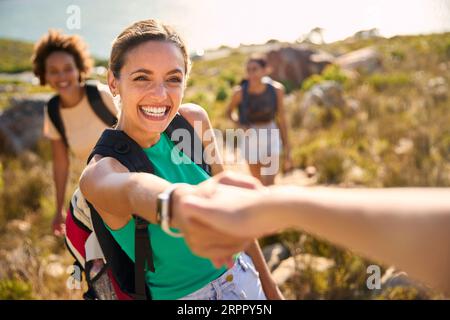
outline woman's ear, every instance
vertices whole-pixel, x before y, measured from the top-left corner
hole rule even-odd
[[[118,88],[118,81],[111,70],[109,69],[108,68],[107,79],[108,85],[110,89],[110,90],[114,97],[120,94]]]

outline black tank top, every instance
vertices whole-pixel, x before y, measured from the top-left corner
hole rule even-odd
[[[266,84],[266,89],[262,93],[258,94],[253,94],[248,92],[248,82],[246,86],[242,86],[242,101],[239,107],[239,112],[244,114],[239,118],[246,120],[244,124],[252,124],[265,123],[274,120],[277,108],[277,104],[275,88],[270,83]]]

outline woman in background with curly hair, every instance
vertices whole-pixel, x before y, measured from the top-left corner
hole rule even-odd
[[[56,213],[52,225],[54,234],[60,237],[64,232],[64,200],[70,165],[69,154],[69,149],[76,158],[84,162],[98,139],[101,133],[107,126],[93,111],[86,93],[86,87],[84,81],[89,74],[93,64],[84,42],[78,35],[66,35],[54,30],[50,30],[35,45],[32,60],[34,73],[39,78],[41,86],[48,85],[55,90],[58,100],[57,108],[64,128],[63,135],[50,118],[47,105],[44,114],[44,136],[50,139],[53,159],[53,172],[56,194]],[[117,113],[110,91],[107,86],[96,85],[102,103],[114,117]]]

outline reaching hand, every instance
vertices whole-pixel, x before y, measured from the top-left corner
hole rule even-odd
[[[194,253],[212,259],[216,266],[230,261],[230,257],[237,252],[244,250],[253,239],[262,235],[267,228],[267,224],[271,222],[258,210],[253,210],[252,206],[260,201],[262,197],[266,194],[266,190],[257,179],[249,176],[226,172],[214,177],[196,186],[181,187],[174,192],[173,199],[174,224],[184,233],[186,242]]]
[[[193,252],[198,255],[210,258],[215,266],[219,267],[225,264],[230,267],[233,264],[232,255],[246,249],[253,239],[246,237],[234,237],[213,228],[211,226],[194,219],[189,215],[183,203],[183,199],[190,196],[195,196],[201,198],[209,197],[216,191],[217,182],[212,179],[210,179],[197,186],[181,186],[175,190],[172,196],[172,209],[173,219],[172,226],[179,229],[184,235],[185,240]],[[225,181],[229,181],[228,178],[223,177]]]
[[[207,197],[203,197],[195,195],[190,195],[182,198],[180,204],[183,207],[184,215],[189,216],[190,220],[195,220],[227,234],[230,236],[239,237],[255,238],[264,234],[264,227],[265,223],[262,213],[258,218],[258,213],[252,207],[259,202],[264,194],[264,192],[221,184],[215,186],[214,192]]]

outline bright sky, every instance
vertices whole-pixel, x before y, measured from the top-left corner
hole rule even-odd
[[[212,48],[222,45],[236,46],[242,43],[263,43],[270,39],[293,41],[315,27],[323,27],[325,42],[333,41],[345,38],[362,29],[378,28],[383,36],[450,31],[450,0],[267,0],[75,0],[0,0],[0,37],[18,38],[35,41],[50,28],[57,28],[69,33],[80,33],[90,45],[93,53],[104,57],[108,55],[112,40],[127,26],[135,21],[148,18],[157,18],[176,27],[186,39],[191,49]],[[66,11],[69,5],[78,5],[81,13],[81,30],[69,30],[66,26],[68,15]]]

